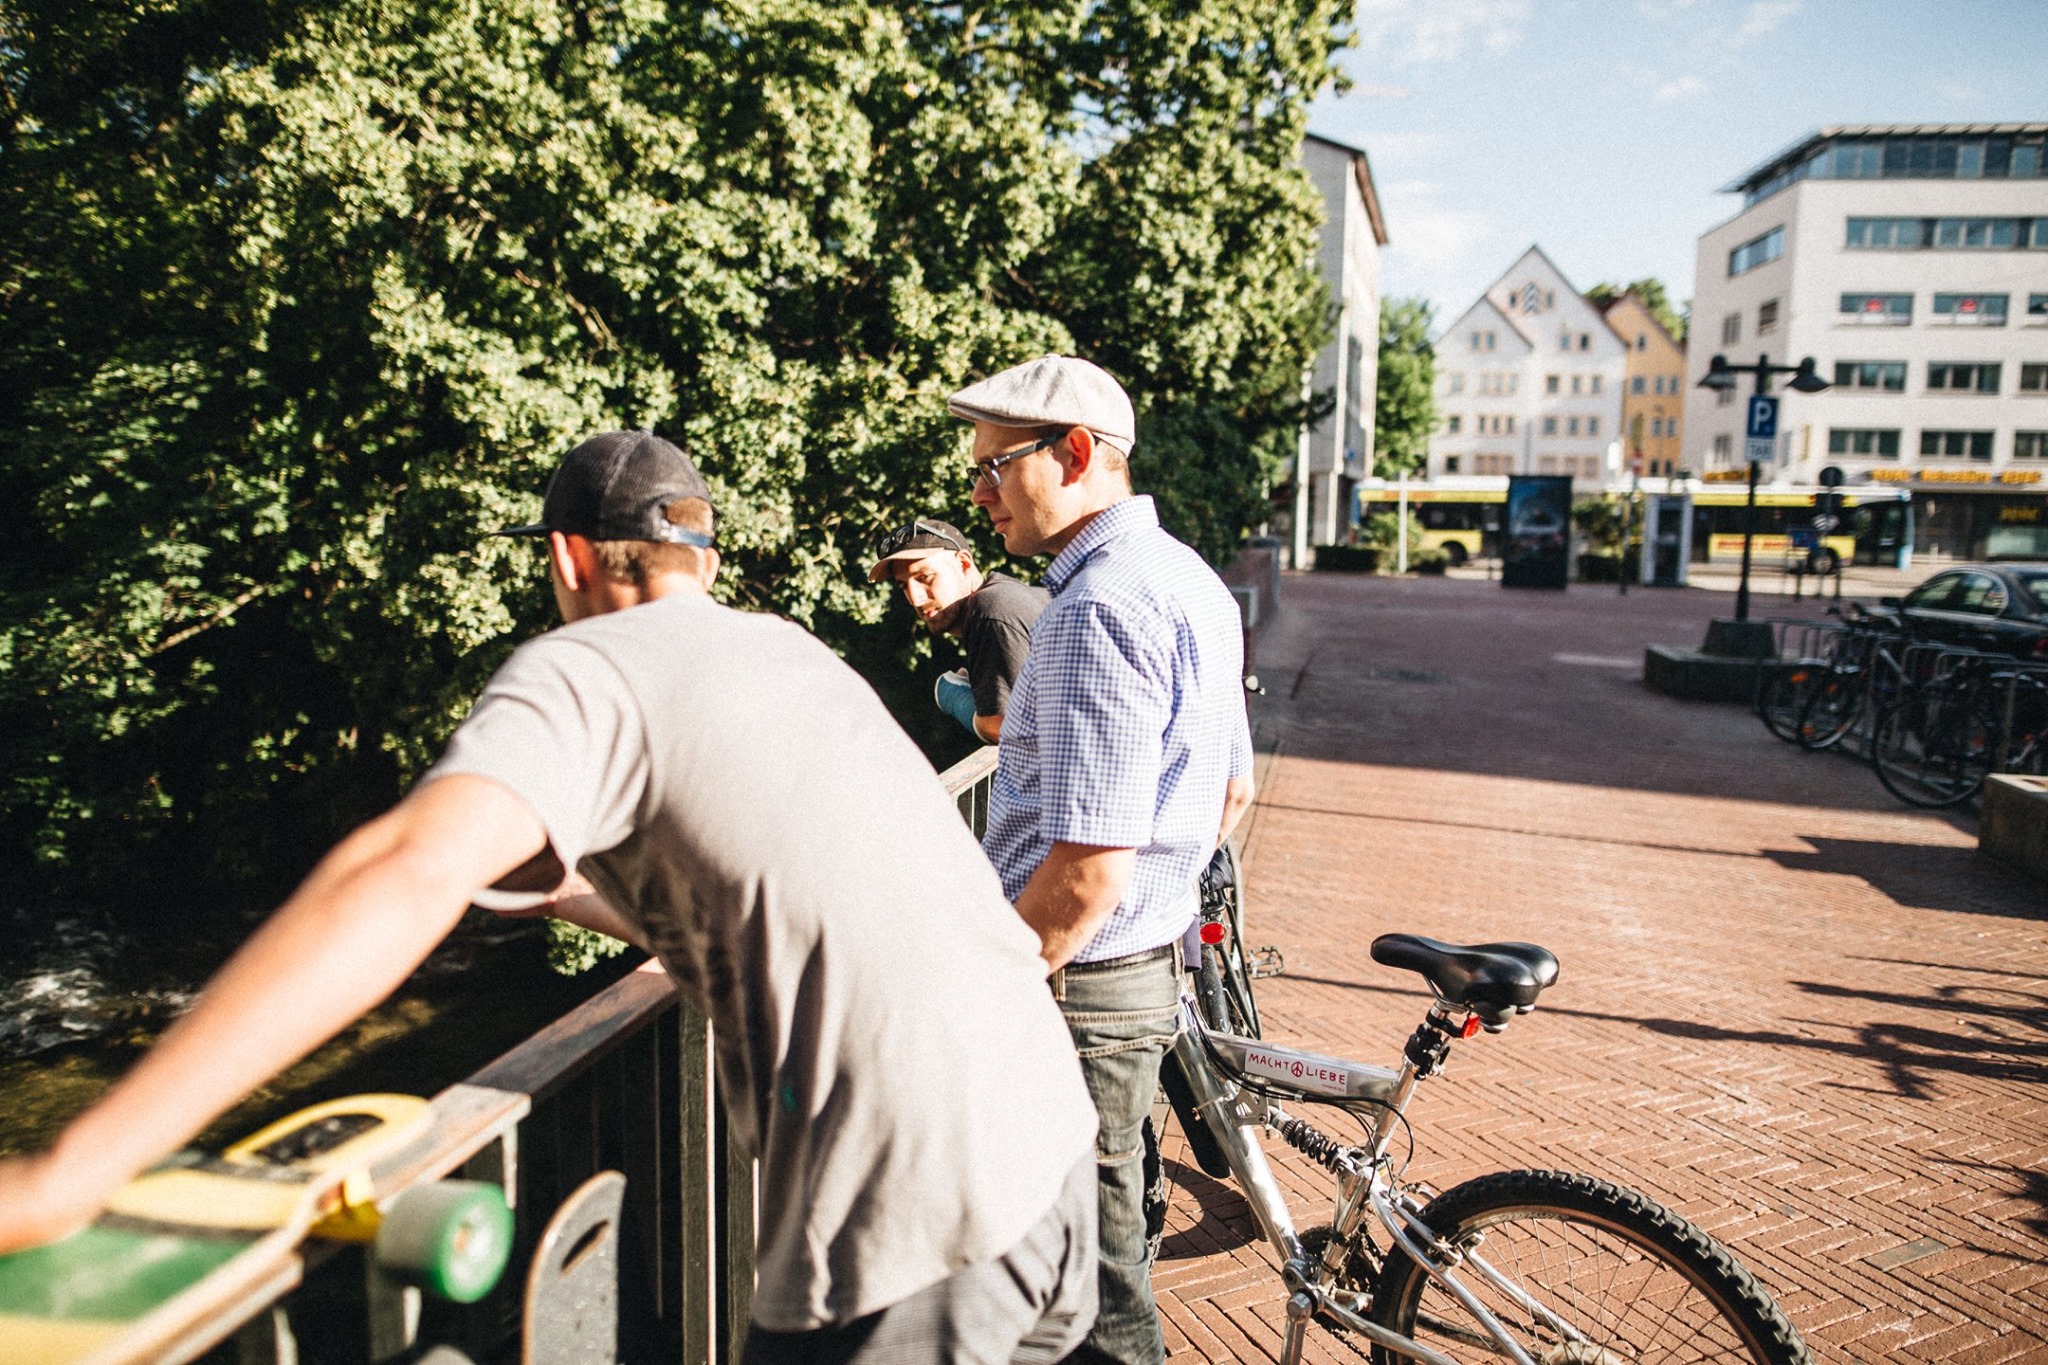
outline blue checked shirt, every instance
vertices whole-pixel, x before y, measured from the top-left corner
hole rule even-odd
[[[1032,629],[1029,651],[1005,712],[984,848],[1014,901],[1056,841],[1137,850],[1125,897],[1075,961],[1103,960],[1158,947],[1181,937],[1194,914],[1192,889],[1218,834],[1227,779],[1251,772],[1251,749],[1242,682],[1242,638],[1239,612],[1229,591],[1195,552],[1160,528],[1151,497],[1135,495],[1098,513],[1053,561],[1044,579],[1053,599]]]

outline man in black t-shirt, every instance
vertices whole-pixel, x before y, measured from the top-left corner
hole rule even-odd
[[[967,538],[946,522],[919,519],[889,532],[878,542],[869,582],[891,581],[900,585],[911,607],[932,634],[959,636],[967,656],[967,669],[942,675],[935,689],[935,703],[985,743],[997,743],[1010,689],[1025,659],[1032,625],[1049,601],[1047,592],[1000,573],[978,571]]]

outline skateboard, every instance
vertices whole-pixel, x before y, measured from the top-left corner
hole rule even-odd
[[[409,1095],[368,1094],[324,1102],[272,1123],[215,1156],[185,1151],[137,1178],[117,1194],[94,1223],[60,1242],[0,1257],[0,1336],[6,1360],[26,1365],[98,1365],[188,1358],[224,1336],[240,1320],[296,1283],[301,1269],[299,1246],[307,1237],[365,1242],[397,1234],[413,1259],[430,1262],[403,1268],[464,1293],[486,1274],[493,1284],[510,1249],[509,1215],[495,1186],[466,1186],[421,1203],[436,1226],[398,1217],[403,1203],[380,1215],[371,1168],[429,1132],[434,1121],[427,1101]]]

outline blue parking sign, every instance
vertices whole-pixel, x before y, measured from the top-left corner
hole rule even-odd
[[[1746,436],[1752,440],[1775,440],[1778,415],[1778,398],[1770,395],[1753,395],[1749,401]]]

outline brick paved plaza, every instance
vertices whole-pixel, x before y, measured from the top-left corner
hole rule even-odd
[[[1283,950],[1287,974],[1258,984],[1268,1036],[1389,1065],[1421,1012],[1420,979],[1373,965],[1366,949],[1375,934],[1404,929],[1454,941],[1531,940],[1557,952],[1562,976],[1532,1016],[1461,1050],[1412,1111],[1422,1143],[1414,1170],[1440,1188],[1490,1168],[1537,1166],[1587,1171],[1648,1190],[1720,1236],[1762,1277],[1823,1360],[2048,1363],[2048,891],[1977,856],[1974,817],[1901,808],[1859,763],[1780,744],[1743,708],[1668,700],[1640,684],[1646,643],[1699,644],[1707,617],[1733,608],[1721,593],[1576,587],[1567,593],[1506,592],[1491,582],[1296,575],[1258,648],[1261,792],[1244,842],[1251,942]],[[1182,1161],[1157,1278],[1173,1361],[1270,1359],[1277,1351],[1283,1295],[1236,1193]],[[1282,1164],[1302,1226],[1327,1220],[1328,1176],[1292,1158]],[[1331,1359],[1358,1358],[1317,1332]],[[1790,605],[1762,596],[1759,616]]]

